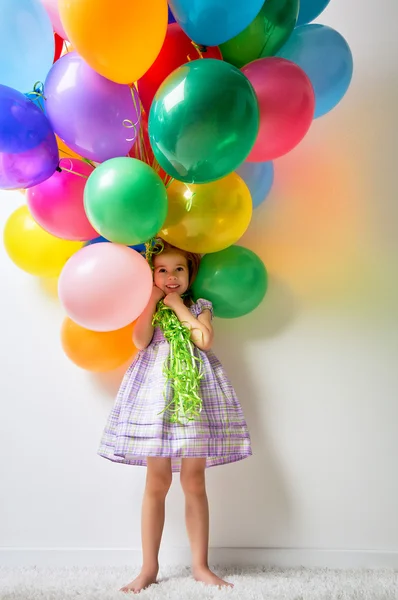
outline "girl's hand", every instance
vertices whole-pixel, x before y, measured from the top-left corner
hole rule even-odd
[[[156,304],[162,299],[164,298],[164,292],[154,284],[153,287],[151,297],[151,301],[152,301]]]
[[[179,306],[183,305],[183,301],[181,297],[178,293],[174,292],[173,292],[166,295],[163,300],[165,305],[174,310]]]

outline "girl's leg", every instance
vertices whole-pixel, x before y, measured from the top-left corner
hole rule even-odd
[[[209,528],[209,514],[208,503],[205,484],[205,471],[206,459],[198,458],[186,458],[182,459],[181,474],[181,484],[185,495],[186,505],[186,525],[191,547],[193,576],[197,581],[201,581],[207,584],[221,586],[233,586],[218,577],[209,569],[208,562]]]
[[[147,463],[147,476],[142,509],[142,539],[143,563],[140,575],[134,581],[120,589],[121,591],[128,592],[132,591],[136,593],[156,582],[159,567],[158,562],[158,556],[163,529],[165,516],[165,500],[172,481],[171,459],[167,458],[148,458]]]

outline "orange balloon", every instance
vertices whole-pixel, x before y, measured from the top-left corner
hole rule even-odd
[[[80,56],[96,71],[110,80],[123,84],[128,84],[139,79],[154,62],[161,49],[166,33],[168,17],[167,0],[59,0],[59,10],[62,21],[71,43]]]
[[[56,139],[59,151],[60,160],[62,158],[76,158],[82,160],[82,157],[72,150],[56,135]]]
[[[77,324],[68,317],[66,317],[63,323],[61,331],[61,341],[63,349],[70,360],[80,367],[86,370],[96,372],[103,372],[113,370],[120,366],[136,354],[137,350],[134,345],[132,340],[134,323],[130,324],[122,329],[106,332],[97,332],[86,329]]]

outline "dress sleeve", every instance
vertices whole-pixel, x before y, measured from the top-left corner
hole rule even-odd
[[[214,314],[213,313],[213,306],[211,302],[207,300],[199,298],[195,304],[195,316],[198,317],[203,311],[207,309],[209,310],[211,314],[211,318],[213,318]]]

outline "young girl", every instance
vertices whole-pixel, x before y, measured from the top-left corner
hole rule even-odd
[[[192,554],[192,570],[194,578],[205,583],[220,586],[230,585],[215,575],[208,567],[209,512],[205,484],[205,468],[241,460],[251,455],[250,437],[243,414],[234,390],[219,361],[210,350],[213,340],[212,303],[200,298],[195,304],[189,298],[189,291],[198,271],[201,256],[183,251],[163,242],[153,258],[154,285],[150,301],[136,323],[134,330],[134,342],[139,352],[126,374],[104,431],[99,450],[100,455],[113,461],[147,467],[147,476],[142,511],[142,541],[143,563],[141,572],[135,580],[121,589],[125,592],[138,592],[156,582],[159,567],[158,556],[165,516],[165,500],[172,481],[172,472],[179,472],[186,503],[186,523]],[[171,405],[173,398],[173,384],[168,381],[163,371],[170,347],[159,327],[153,327],[153,318],[160,300],[175,313],[181,323],[188,327],[201,374],[199,393],[203,408],[195,419],[184,422],[172,418]]]

